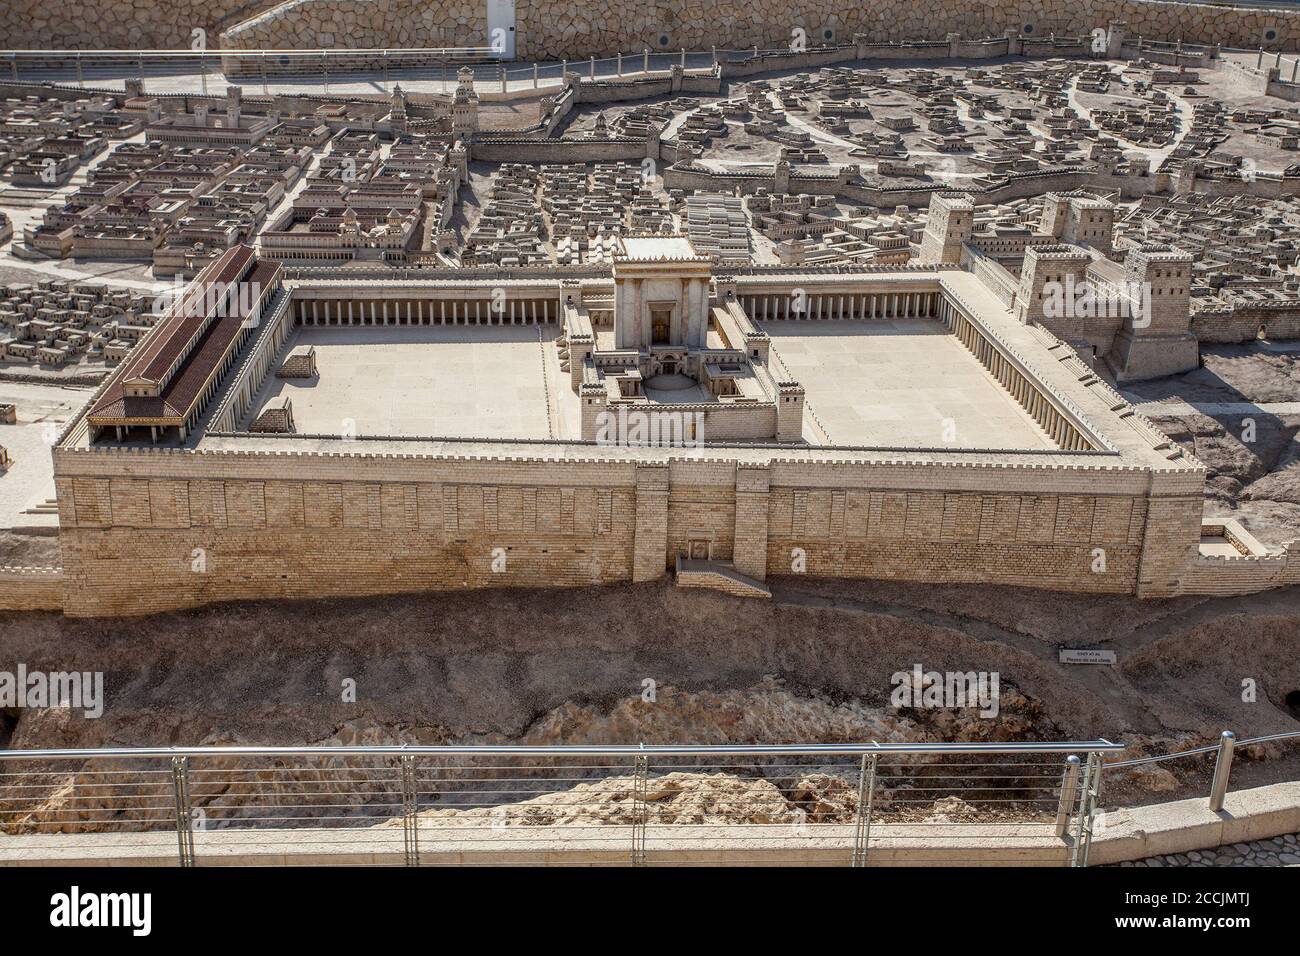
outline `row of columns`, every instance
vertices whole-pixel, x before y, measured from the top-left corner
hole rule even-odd
[[[789,293],[762,295],[742,295],[739,300],[750,318],[756,320],[795,319],[860,319],[926,317],[934,317],[940,300],[939,293],[935,291],[909,292],[851,293],[840,294],[824,293],[800,296],[796,290]]]
[[[1079,431],[1011,360],[993,345],[970,319],[945,300],[942,306],[942,319],[976,359],[980,361],[1009,393],[1043,429],[1060,449],[1067,451],[1093,450],[1093,446]]]
[[[554,322],[558,316],[558,302],[550,299],[508,298],[498,303],[490,299],[461,300],[457,299],[410,300],[398,299],[365,300],[347,299],[297,299],[297,317],[299,324],[308,326],[421,325],[469,324],[476,325],[517,325]]]
[[[259,327],[264,308],[271,295],[279,294],[278,283],[275,291],[264,292],[241,323],[241,328],[232,345],[228,350],[217,373],[211,378],[205,390],[179,430],[179,439],[184,441],[199,419],[225,379],[227,374],[236,362],[247,339]]]
[[[274,313],[275,327],[270,331],[270,335],[252,361],[249,373],[231,386],[239,390],[223,418],[224,423],[218,423],[215,419],[210,427],[218,429],[225,427],[232,431],[236,430],[250,406],[261,384],[271,372],[282,346],[290,333],[292,321],[287,308]]]

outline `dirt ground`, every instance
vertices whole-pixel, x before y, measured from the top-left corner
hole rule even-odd
[[[4,669],[104,671],[104,716],[94,720],[62,710],[0,712],[0,745],[15,748],[218,744],[519,742],[534,743],[780,742],[890,740],[1110,739],[1129,744],[1132,754],[1172,752],[1232,729],[1241,737],[1300,729],[1283,699],[1300,685],[1300,589],[1237,598],[1142,601],[991,587],[913,585],[786,578],[776,580],[771,603],[653,584],[559,591],[486,591],[375,599],[229,605],[139,619],[67,620],[56,614],[0,614]],[[927,670],[998,672],[1002,694],[998,716],[984,719],[973,710],[893,709],[891,676],[918,664]],[[1116,782],[1115,794],[1131,788],[1139,800],[1202,792],[1210,765],[1191,760],[1172,774]],[[1239,785],[1297,776],[1299,747],[1270,750],[1267,762],[1240,764]],[[1099,646],[1116,650],[1116,666],[1061,666],[1056,653],[1062,647]],[[343,701],[345,680],[356,681],[356,703]],[[1243,681],[1255,682],[1256,700],[1243,702]]]
[[[1204,414],[1187,415],[1161,414],[1147,405],[1143,410],[1162,431],[1198,458],[1207,467],[1206,516],[1235,516],[1264,543],[1277,546],[1300,538],[1300,419],[1293,404],[1300,400],[1300,353],[1269,351],[1257,344],[1246,345],[1202,346],[1202,367],[1186,374],[1127,386],[1128,392],[1150,401],[1184,402],[1205,410]],[[1214,407],[1223,403],[1247,406],[1225,414]],[[1271,410],[1270,404],[1287,403],[1290,411]]]

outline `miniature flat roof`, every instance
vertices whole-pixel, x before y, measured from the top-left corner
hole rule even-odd
[[[652,237],[627,237],[622,240],[622,258],[639,261],[690,261],[702,259],[689,239],[683,236],[654,236]]]

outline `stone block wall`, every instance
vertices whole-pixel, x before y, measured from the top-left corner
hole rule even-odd
[[[1141,560],[1147,503],[1141,498],[1023,493],[963,493],[923,490],[816,489],[773,487],[769,517],[768,574],[791,574],[797,554],[804,556],[804,573],[816,576],[1026,584],[1068,590],[1133,593]],[[1093,572],[1096,548],[1105,549],[1105,572]]]
[[[0,566],[0,610],[61,610],[64,605],[64,578],[60,568],[44,567]]]
[[[24,3],[0,2],[0,48],[23,49],[141,49],[192,48],[194,29],[205,30],[207,49],[218,49],[221,31],[250,16],[275,6],[278,0],[32,0]]]
[[[222,46],[226,48],[291,48],[488,47],[486,2],[463,2],[459,0],[288,0],[255,17],[233,26],[222,35]]]
[[[711,544],[709,556],[713,560],[731,560],[734,548],[734,535],[737,518],[736,469],[733,462],[721,460],[712,462],[674,462],[670,467],[670,488],[666,518],[666,556],[674,557],[679,554],[690,554],[689,542],[704,540]]]
[[[205,452],[96,452],[58,448],[55,455],[67,613],[78,616],[145,613],[226,600],[352,596],[473,587],[585,586],[662,578],[694,541],[708,541],[711,557],[754,579],[791,572],[794,548],[805,556],[802,574],[954,582],[991,582],[1066,590],[1161,595],[1176,593],[1195,555],[1200,519],[1199,473],[1179,474],[1171,490],[1141,470],[926,464],[777,461],[740,464],[710,449],[708,457],[634,461],[423,458],[389,454],[308,455]]]
[[[1113,19],[1127,21],[1130,35],[1155,39],[1295,50],[1300,42],[1300,11],[1242,8],[1141,0],[954,0],[938,5],[912,0],[883,0],[869,5],[843,0],[806,0],[792,5],[771,0],[651,0],[606,0],[596,3],[557,3],[550,0],[518,0],[516,7],[517,54],[521,58],[570,59],[644,50],[778,48],[790,45],[795,28],[803,30],[809,44],[852,41],[854,34],[864,34],[869,42],[943,40],[951,32],[970,38],[1001,36],[1009,30],[1024,38],[1089,34]],[[260,48],[322,48],[421,46],[483,46],[487,44],[486,3],[452,0],[130,0],[35,0],[0,6],[0,36],[10,48],[117,48],[188,47],[194,27],[209,31],[208,47]]]
[[[351,478],[341,478],[327,460],[262,460],[260,467],[244,464],[242,476],[198,477],[207,456],[168,456],[146,477],[58,477],[64,569],[70,582],[66,612],[75,615],[143,613],[222,600],[360,595],[489,586],[578,586],[630,579],[635,501],[630,468],[594,465],[585,469],[580,482],[566,483],[562,469],[544,480],[535,467],[463,463],[452,469],[384,469],[379,461],[354,460]],[[147,579],[148,589],[132,584]]]
[[[1197,312],[1192,315],[1191,327],[1200,342],[1231,343],[1254,341],[1263,329],[1263,337],[1275,339],[1289,339],[1300,338],[1300,310],[1293,308],[1277,308],[1266,306],[1240,306],[1229,309]]]

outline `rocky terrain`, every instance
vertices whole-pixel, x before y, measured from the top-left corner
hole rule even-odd
[[[1274,351],[1254,345],[1202,346],[1202,367],[1184,375],[1133,385],[1127,389],[1131,396],[1162,404],[1141,407],[1160,429],[1196,456],[1207,468],[1207,516],[1235,516],[1264,543],[1278,545],[1300,538],[1300,391],[1300,352]]]
[[[131,620],[68,620],[53,614],[0,614],[7,667],[104,671],[106,709],[95,721],[65,710],[13,710],[0,715],[0,746],[12,748],[219,744],[520,743],[531,744],[1051,740],[1105,737],[1128,744],[1128,754],[1165,753],[1211,740],[1227,726],[1243,737],[1299,728],[1284,699],[1300,685],[1300,597],[1294,589],[1231,599],[1189,598],[1144,602],[1007,589],[787,579],[775,580],[773,602],[749,601],[657,584],[584,590],[453,593],[394,599],[232,605]],[[703,814],[734,804],[735,787],[756,788],[755,814],[815,813],[832,820],[851,813],[857,802],[846,766],[733,770],[664,765],[657,778],[678,769],[687,776],[661,781],[664,815]],[[999,713],[986,719],[973,710],[891,708],[891,676],[916,664],[928,670],[997,671],[1001,688]],[[1106,774],[1105,797],[1117,804],[1205,793],[1211,761],[1192,759]],[[881,806],[924,819],[945,808],[935,800],[961,796],[963,784],[917,793],[928,771],[921,766],[882,783]],[[1300,765],[1295,747],[1271,746],[1240,751],[1234,787],[1294,778]],[[562,813],[585,800],[541,775],[520,796],[543,801],[518,810],[528,816]],[[1057,648],[1085,645],[1115,649],[1116,666],[1063,666]],[[245,815],[247,792],[223,788],[204,797],[212,814]],[[47,811],[58,810],[69,793],[66,776],[51,781]],[[627,787],[616,781],[602,814],[615,813]],[[1258,689],[1253,702],[1242,698],[1245,679]],[[28,822],[66,818],[37,811]],[[347,699],[345,681],[355,681],[356,700]]]

